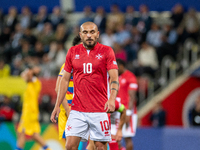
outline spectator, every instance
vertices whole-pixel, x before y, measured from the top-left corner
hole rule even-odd
[[[44,54],[43,59],[42,57],[42,62],[40,66],[41,66],[41,71],[40,76],[44,77],[45,78],[49,78],[53,76],[56,76],[57,74],[55,71],[55,67],[51,65],[51,62],[48,56],[48,54]]]
[[[0,46],[4,46],[3,47],[7,45],[10,39],[11,33],[11,31],[9,27],[5,26],[2,30],[2,32],[0,34]]]
[[[0,58],[0,78],[5,77],[11,76],[10,75],[10,67],[7,63],[6,65],[5,62],[3,58]]]
[[[113,49],[115,53],[116,59],[120,59],[126,62],[127,62],[127,56],[126,52],[118,43],[114,43],[114,45]]]
[[[59,41],[58,43],[57,41],[57,47],[54,59],[50,60],[52,61],[52,65],[55,65],[55,71],[58,72],[59,72],[60,66],[62,66],[63,62],[65,62],[66,57],[66,53],[65,52],[63,43]]]
[[[132,61],[133,57],[133,55],[132,51],[130,47],[131,39],[130,33],[126,30],[125,31],[125,26],[120,24],[117,26],[117,32],[115,34],[115,40],[113,40],[121,46],[121,48],[122,48],[126,50],[127,56],[128,56],[127,61]]]
[[[115,42],[119,44],[123,47],[125,47],[129,44],[130,44],[131,37],[128,31],[126,29],[125,31],[125,26],[121,24],[120,23],[117,27],[117,32],[115,34]]]
[[[162,106],[161,102],[157,102],[155,105],[154,110],[153,108],[152,115],[150,117],[151,123],[152,121],[152,126],[155,127],[164,127],[166,123],[166,113]]]
[[[90,6],[85,6],[83,11],[84,15],[82,19],[79,20],[79,25],[78,23],[79,26],[83,24],[84,22],[93,21],[94,14],[93,13]]]
[[[178,4],[175,5],[172,9],[172,14],[171,18],[174,23],[174,26],[173,26],[175,29],[179,27],[180,23],[181,23],[184,16],[184,10],[182,5],[178,3]]]
[[[199,27],[200,25],[199,20],[197,16],[196,10],[194,8],[190,8],[188,12],[185,15],[181,23],[178,28],[178,31],[182,38],[182,42],[183,42],[188,38],[192,38],[197,41],[197,40],[199,36]]]
[[[146,73],[152,76],[153,77],[155,76],[155,72],[158,68],[157,54],[156,53],[155,49],[147,44],[146,42],[143,42],[141,47],[143,47],[139,50],[138,55],[138,61],[139,67],[137,68],[138,72],[139,77],[140,76],[145,73]]]
[[[17,8],[12,6],[9,8],[9,10],[8,15],[5,20],[5,26],[9,27],[11,32],[13,32],[15,29],[15,27],[18,21],[17,18]]]
[[[11,75],[14,76],[19,76],[21,73],[23,69],[23,64],[22,60],[20,56],[16,56],[13,60],[11,66]]]
[[[56,76],[58,73],[60,68],[65,60],[66,54],[64,50],[64,47],[62,42],[60,42],[52,41],[50,45],[49,52],[48,54],[43,56],[43,63],[41,67],[42,67],[41,74],[45,76],[46,77]]]
[[[3,25],[5,16],[2,9],[0,7],[0,34],[2,31],[3,27],[4,23]]]
[[[28,64],[30,60],[31,50],[32,50],[31,47],[30,43],[28,41],[24,40],[22,41],[22,45],[20,49],[20,54],[19,54],[22,59],[22,60],[25,64],[26,66]]]
[[[43,29],[44,28],[44,24],[47,22],[49,22],[49,20],[47,12],[47,7],[45,6],[40,6],[38,10],[38,13],[31,26],[32,27],[36,28],[36,34],[40,33]]]
[[[169,22],[163,26],[163,33],[161,38],[162,42],[161,46],[157,48],[157,52],[159,64],[161,64],[161,62],[164,56],[169,55],[175,59],[173,60],[176,60],[176,56],[178,52],[177,49],[177,42],[178,36],[176,30],[175,31],[172,27],[172,24],[173,23]]]
[[[22,39],[27,41],[31,44],[30,45],[34,46],[32,45],[36,45],[35,44],[37,40],[35,36],[33,35],[31,31],[32,31],[30,27],[29,27],[25,29],[23,34]]]
[[[195,102],[195,105],[190,114],[191,117],[190,122],[191,126],[195,126],[194,127],[196,126],[200,126],[200,96],[198,96]]]
[[[104,8],[100,6],[100,8],[99,6],[96,10],[96,14],[94,18],[94,23],[97,25],[100,32],[100,34],[104,33],[106,28],[106,17]]]
[[[22,32],[21,24],[19,23],[17,23],[15,27],[15,32],[14,32],[12,37],[11,38],[11,47],[14,49],[18,48],[20,45],[20,41],[22,37],[23,33]]]
[[[20,24],[23,30],[24,29],[25,29],[31,25],[32,19],[32,14],[30,8],[27,6],[23,6],[25,7],[22,7],[20,20]]]
[[[44,24],[44,27],[41,33],[37,36],[38,40],[39,40],[45,45],[43,46],[48,46],[51,42],[51,41],[55,40],[54,34],[51,23],[48,22]]]
[[[65,21],[63,15],[61,14],[61,10],[59,6],[55,6],[53,9],[53,11],[50,17],[50,21],[52,25],[54,31],[55,31],[59,23],[60,25],[62,22],[62,25]]]
[[[59,24],[57,27],[57,28],[54,35],[55,39],[55,40],[60,41],[64,43],[67,41],[69,34],[67,30],[65,25],[63,24]]]
[[[13,118],[14,111],[11,106],[10,99],[6,96],[4,96],[3,104],[1,105],[0,110],[0,122],[3,121],[12,121],[12,116]]]
[[[109,15],[107,16],[107,20],[106,27],[112,29],[113,29],[114,33],[115,32],[117,27],[120,25],[124,25],[124,14],[120,12],[119,7],[117,4],[113,4],[111,7],[111,11]]]
[[[71,43],[72,43],[74,38],[79,34],[79,30],[80,31],[78,26],[75,26],[72,30],[72,31],[69,35],[67,41],[65,43],[65,48],[67,51],[70,47],[71,49]]]
[[[125,26],[127,30],[131,30],[133,26],[136,26],[138,20],[137,19],[135,16],[135,14],[134,7],[132,6],[127,6],[125,14]]]
[[[152,19],[149,14],[149,11],[147,5],[142,4],[139,9],[140,9],[140,17],[139,17],[137,25],[136,25],[138,30],[142,33],[142,41],[145,41],[146,37],[146,34],[150,29],[152,23]]]
[[[12,59],[12,57],[16,55],[16,54],[20,52],[21,42],[22,35],[22,31],[20,23],[17,23],[15,27],[15,32],[12,32],[11,36],[8,43],[7,44],[6,46],[5,44],[4,54],[6,62],[7,63],[11,63]]]
[[[39,59],[39,61],[41,61],[44,54],[45,54],[44,50],[44,46],[42,42],[41,41],[37,41],[34,47],[34,48],[31,53],[31,56],[33,56]]]
[[[115,36],[112,29],[106,28],[106,32],[101,35],[100,40],[103,45],[105,45],[109,46],[113,48],[115,37]]]
[[[138,51],[139,50],[142,38],[142,35],[141,34],[136,27],[133,27],[131,31],[131,35],[132,39],[131,37],[131,43],[130,43],[132,51],[134,52],[134,54],[135,56]],[[137,56],[134,57],[134,58],[135,59]]]
[[[156,48],[160,46],[161,46],[162,41],[161,40],[162,32],[159,28],[159,26],[155,23],[154,22],[151,26],[151,31],[150,29],[147,33],[146,41],[151,45]]]

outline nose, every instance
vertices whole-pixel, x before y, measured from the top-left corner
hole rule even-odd
[[[91,33],[87,33],[87,37],[91,37]]]

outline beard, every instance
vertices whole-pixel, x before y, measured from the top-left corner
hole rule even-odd
[[[91,43],[90,41],[88,45],[85,40],[83,43],[83,44],[85,47],[86,48],[90,49],[94,47],[96,45],[97,41],[93,41],[95,42],[93,43],[92,44],[93,40]]]

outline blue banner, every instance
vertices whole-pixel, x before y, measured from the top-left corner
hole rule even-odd
[[[198,10],[200,10],[200,1],[198,0],[181,0],[177,1],[173,0],[75,0],[75,11],[83,11],[83,8],[86,6],[91,6],[93,11],[95,11],[98,6],[103,6],[108,13],[110,10],[110,6],[113,4],[118,4],[121,10],[124,11],[128,5],[130,5],[134,6],[136,10],[139,10],[139,6],[142,4],[144,4],[148,5],[150,11],[171,11],[172,7],[177,3],[181,3],[187,10],[189,7],[193,7],[197,9]]]

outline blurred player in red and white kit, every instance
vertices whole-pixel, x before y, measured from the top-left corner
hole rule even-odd
[[[125,138],[126,148],[126,150],[133,150],[133,146],[132,137],[135,136],[136,132],[137,122],[137,117],[136,102],[135,98],[138,87],[137,80],[134,74],[126,69],[125,66],[126,65],[124,61],[120,59],[117,59],[117,62],[119,70],[119,84],[120,84],[118,93],[117,97],[119,97],[121,98],[121,102],[126,108],[126,122],[124,126],[123,127],[122,134],[123,132],[123,138]]]
[[[77,150],[81,139],[86,139],[87,141],[90,134],[90,139],[94,141],[96,149],[102,150],[106,150],[106,143],[111,140],[110,125],[109,113],[114,112],[115,108],[115,101],[118,89],[118,69],[115,57],[114,52],[111,47],[106,46],[101,44],[97,42],[99,35],[98,27],[92,22],[86,22],[81,25],[80,30],[80,36],[83,43],[76,46],[71,47],[67,53],[63,76],[60,83],[58,94],[55,106],[51,116],[51,121],[56,122],[55,116],[56,118],[60,111],[59,107],[62,102],[67,91],[71,75],[71,72],[73,68],[74,90],[74,95],[73,99],[70,113],[65,130],[67,138],[66,147],[67,150]],[[111,83],[111,86],[108,84]]]

